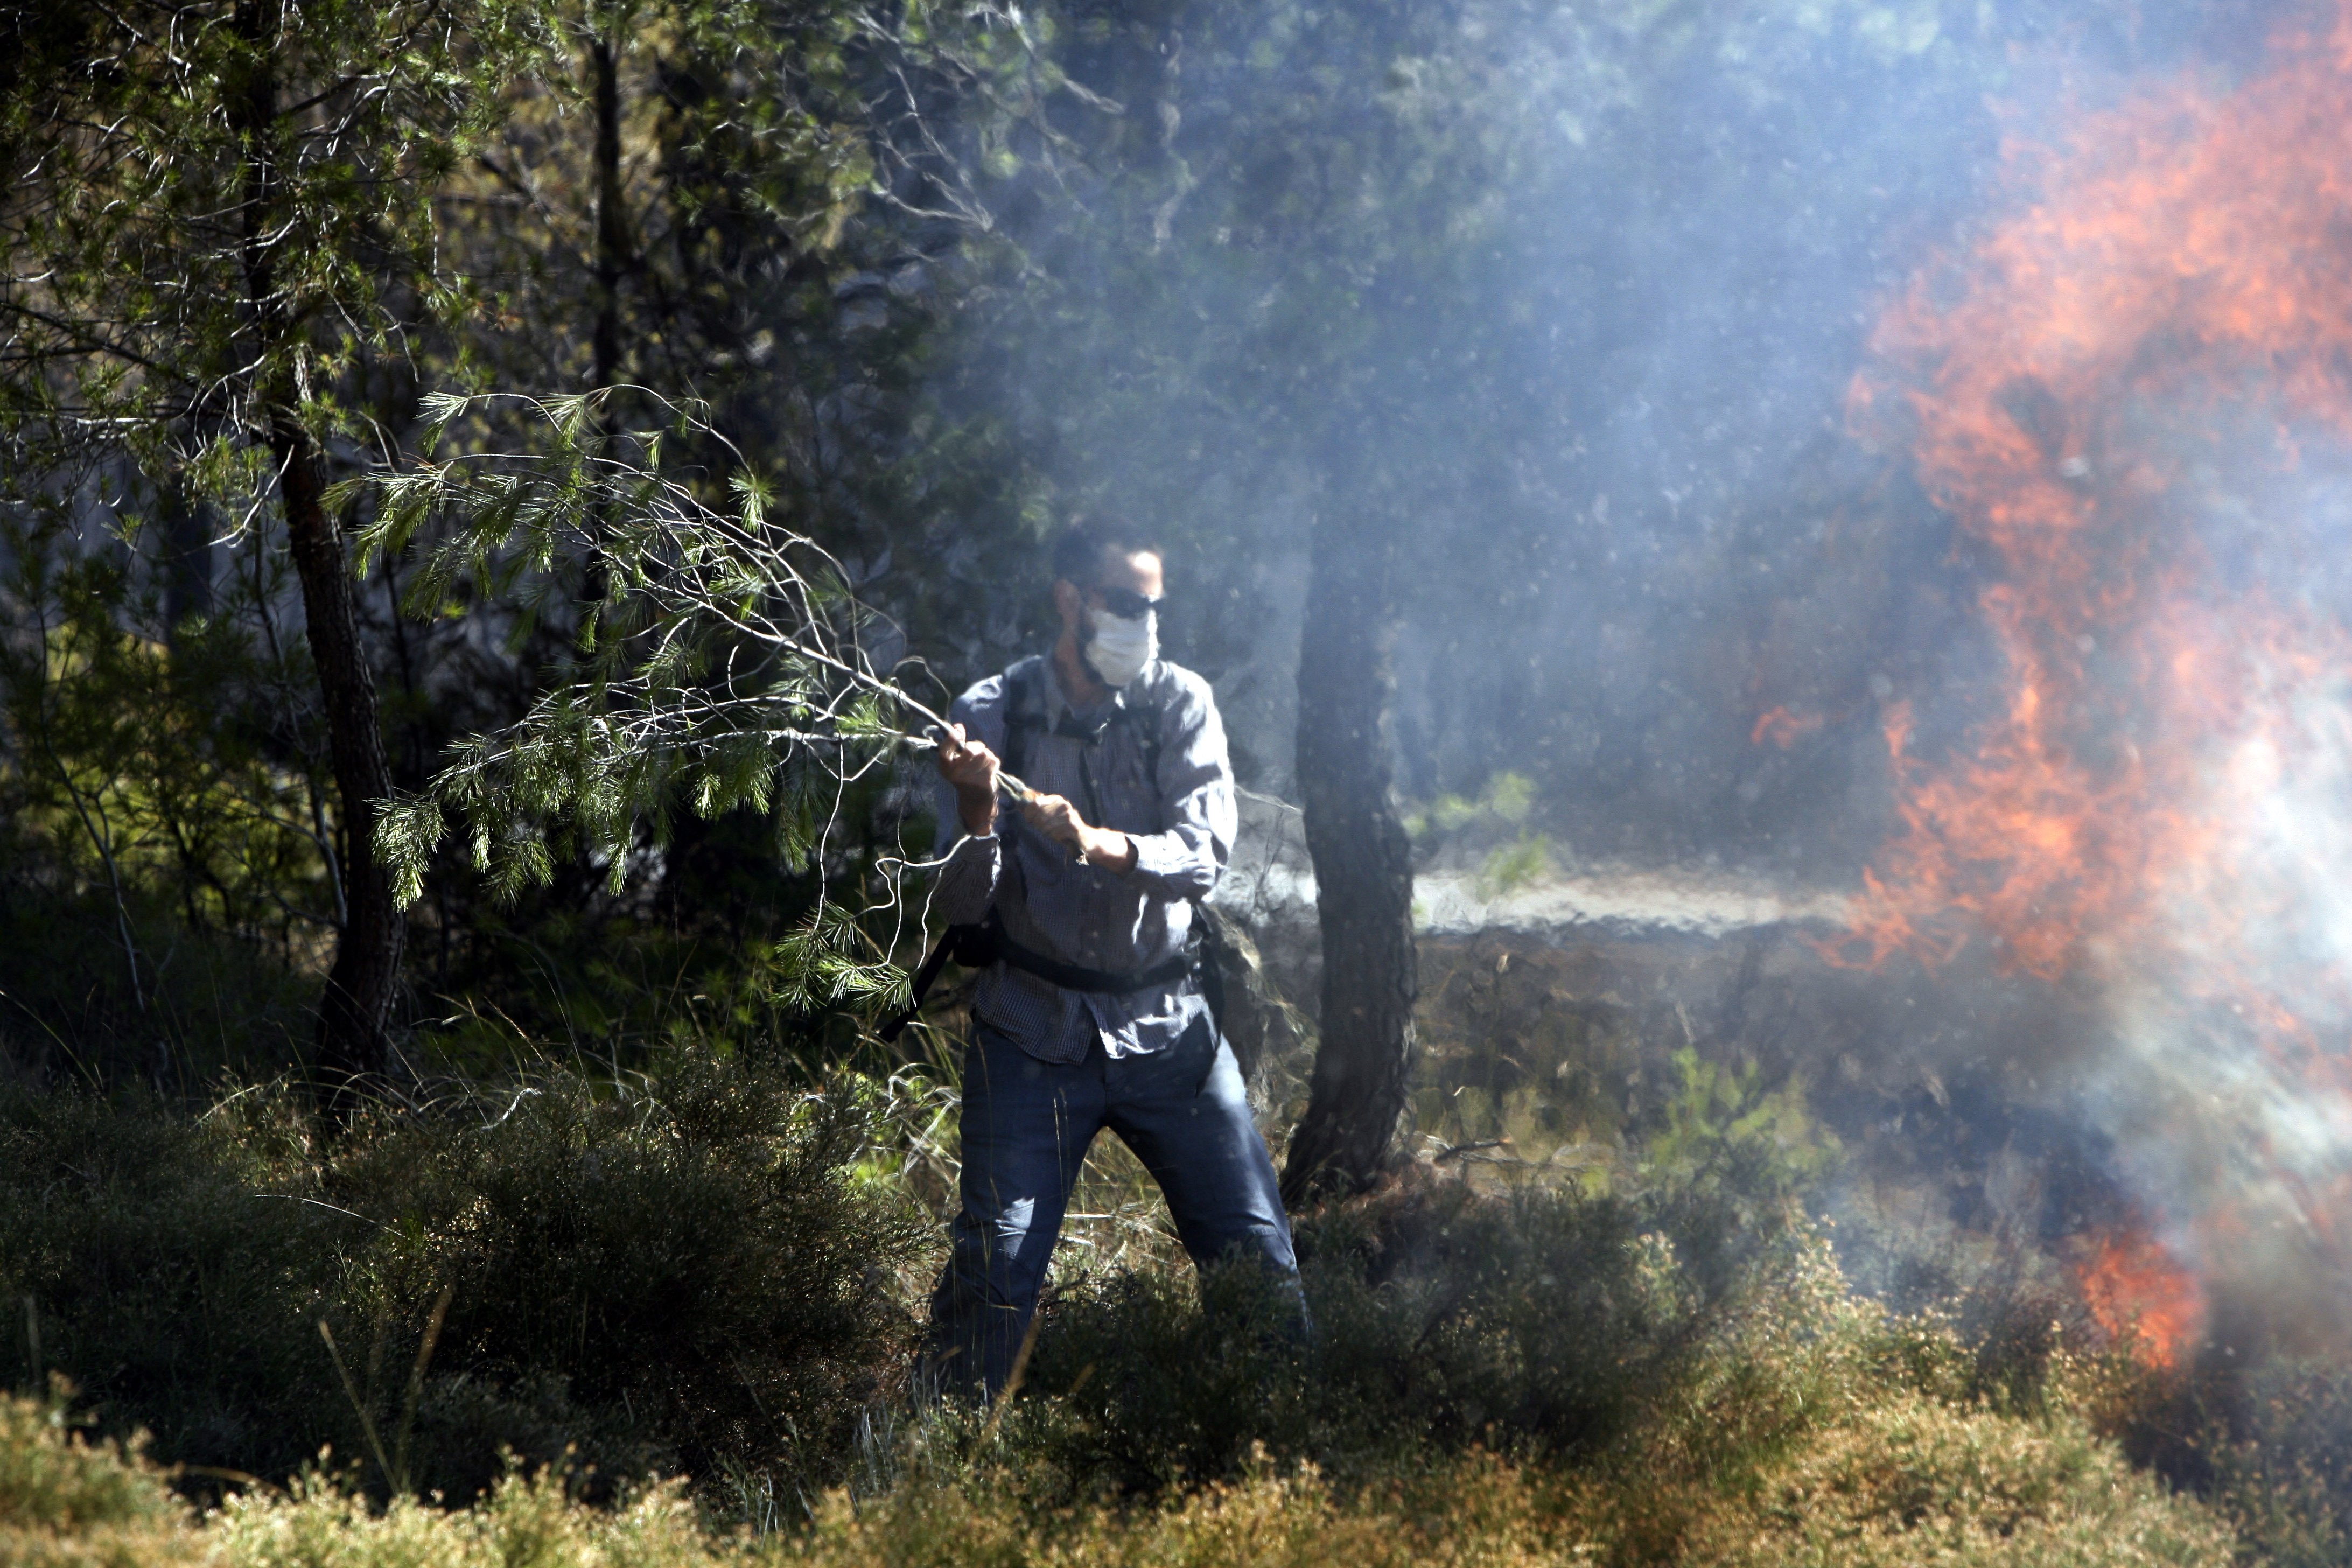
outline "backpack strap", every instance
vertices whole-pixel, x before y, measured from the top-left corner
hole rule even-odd
[[[1005,671],[1005,742],[1000,755],[1003,768],[1018,776],[1026,777],[1032,734],[1054,730],[1045,691],[1046,657],[1039,655],[1018,661]],[[1131,731],[1136,740],[1145,772],[1156,796],[1159,786],[1158,766],[1161,749],[1162,706],[1155,701],[1140,701],[1114,708],[1104,727],[1116,723]]]
[[[967,968],[982,968],[995,960],[994,936],[998,928],[992,909],[986,922],[948,927],[911,980],[908,1005],[887,1021],[878,1031],[880,1040],[892,1044],[919,1014],[927,995],[950,957]]]
[[[1018,777],[1026,777],[1031,733],[1049,727],[1044,683],[1045,669],[1044,656],[1033,656],[1016,662],[1005,673],[1005,742],[1000,759],[1004,769]]]
[[[885,1043],[894,1042],[917,1016],[945,963],[951,957],[961,966],[977,970],[1000,961],[1065,989],[1097,994],[1123,995],[1153,985],[1172,984],[1189,974],[1202,973],[1213,1016],[1222,1021],[1223,988],[1199,931],[1182,952],[1149,969],[1133,972],[1108,972],[1066,963],[1017,943],[1003,931],[1001,915],[992,907],[982,923],[950,927],[912,979],[908,1006],[890,1018],[877,1033]]]

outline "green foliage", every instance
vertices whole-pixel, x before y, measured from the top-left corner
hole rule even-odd
[[[315,1328],[317,1306],[334,1299],[340,1254],[355,1222],[315,1202],[316,1184],[302,1179],[299,1131],[250,1093],[223,1112],[197,1121],[149,1106],[118,1107],[79,1091],[46,1096],[9,1095],[0,1110],[0,1286],[37,1328],[42,1365],[30,1365],[29,1335],[16,1337],[16,1382],[31,1384],[46,1371],[73,1376],[122,1436],[145,1427],[175,1460],[285,1474],[348,1430]]]
[[[893,1191],[854,1179],[866,1112],[854,1100],[809,1096],[772,1073],[707,1060],[683,1065],[662,1081],[606,1088],[553,1070],[493,1093],[456,1095],[425,1116],[377,1116],[322,1150],[282,1091],[249,1089],[200,1120],[73,1095],[12,1099],[0,1117],[0,1289],[33,1302],[46,1366],[76,1376],[114,1429],[150,1428],[174,1459],[284,1477],[326,1445],[462,1497],[495,1480],[502,1447],[545,1463],[572,1453],[612,1482],[656,1468],[707,1471],[721,1452],[820,1480],[837,1465],[859,1411],[884,1392],[908,1330],[899,1274],[924,1257],[922,1227]],[[320,1331],[325,1321],[352,1383],[348,1391]]]
[[[718,1454],[758,1457],[796,1475],[821,1476],[906,1338],[898,1273],[922,1254],[921,1223],[886,1189],[858,1188],[845,1174],[863,1147],[863,1109],[847,1097],[811,1097],[769,1073],[689,1059],[652,1085],[598,1097],[582,1079],[558,1077],[520,1089],[491,1128],[457,1123],[381,1139],[366,1155],[338,1160],[331,1189],[384,1227],[373,1262],[382,1310],[421,1300],[435,1287],[455,1290],[436,1365],[451,1379],[428,1394],[419,1416],[419,1445],[445,1447],[444,1475],[486,1456],[482,1424],[507,1418],[502,1404],[556,1400],[588,1422],[608,1471],[642,1475],[649,1466],[709,1474]],[[369,1194],[397,1192],[397,1205]]]
[[[1822,1240],[1760,1186],[1745,1207],[1722,1193],[1744,1149],[1775,1143],[1749,1096],[1697,1075],[1685,1081],[1682,1157],[1655,1164],[1639,1192],[1482,1191],[1433,1173],[1308,1218],[1300,1228],[1318,1333],[1306,1352],[1285,1340],[1262,1273],[1147,1264],[1062,1286],[1024,1394],[1000,1424],[958,1407],[909,1414],[877,1373],[876,1291],[906,1211],[838,1177],[849,1114],[720,1062],[604,1099],[552,1076],[514,1097],[356,1129],[354,1156],[320,1158],[283,1101],[253,1092],[199,1124],[69,1099],[14,1106],[1,1170],[20,1194],[29,1167],[68,1202],[57,1218],[1,1203],[0,1258],[48,1257],[71,1235],[122,1265],[102,1303],[42,1288],[45,1354],[71,1361],[103,1306],[107,1343],[142,1315],[179,1342],[184,1377],[219,1356],[270,1355],[262,1334],[213,1350],[204,1289],[249,1316],[278,1293],[288,1348],[306,1338],[311,1371],[278,1386],[278,1408],[310,1401],[346,1457],[370,1452],[314,1329],[327,1315],[384,1447],[410,1423],[418,1477],[484,1489],[470,1507],[372,1506],[349,1489],[376,1467],[245,1491],[199,1526],[180,1512],[143,1458],[72,1442],[55,1408],[16,1400],[0,1415],[0,1547],[35,1561],[285,1563],[801,1561],[817,1564],[1261,1563],[2224,1563],[2244,1538],[2321,1562],[2337,1410],[2327,1378],[2283,1370],[2270,1413],[2235,1439],[2210,1510],[2132,1468],[2098,1430],[2133,1398],[2116,1363],[2047,1352],[2022,1383],[1934,1315],[1903,1317],[1850,1295]],[[703,1503],[782,1534],[756,1542],[706,1532],[678,1487],[614,1487],[650,1461],[693,1463]],[[291,1196],[275,1239],[243,1243],[205,1211],[250,1195],[263,1177]],[[490,1462],[488,1438],[530,1455],[598,1466],[532,1474]],[[120,1375],[92,1390],[110,1427],[142,1418]],[[444,1330],[418,1375],[420,1331],[446,1300]],[[153,1276],[198,1276],[173,1306]],[[797,1436],[774,1412],[796,1399]]]
[[[1491,777],[1484,792],[1475,800],[1456,795],[1444,795],[1423,813],[1416,813],[1408,823],[1417,837],[1432,829],[1450,834],[1481,823],[1522,826],[1528,820],[1536,797],[1533,782],[1527,774],[1507,771]]]
[[[2256,1370],[2234,1404],[2234,1419],[2207,1419],[2198,1446],[2212,1466],[2211,1489],[2250,1546],[2277,1568],[2312,1568],[2343,1563],[2352,1543],[2352,1376],[2334,1362],[2287,1358]],[[2182,1400],[2143,1400],[2117,1425],[2127,1440],[2138,1435],[2128,1415],[2154,1415],[2179,1420]]]
[[[306,663],[288,584],[278,469],[298,433],[330,478],[369,470],[438,434],[451,390],[510,384],[548,392],[575,457],[666,411],[660,393],[709,397],[740,447],[704,423],[647,456],[710,481],[727,515],[847,541],[853,574],[885,563],[919,489],[934,506],[953,464],[901,473],[928,437],[911,433],[912,370],[953,268],[924,262],[991,220],[958,172],[963,132],[1035,115],[1060,88],[992,7],[877,16],[854,5],[708,0],[584,6],[556,0],[379,6],[225,4],[33,11],[0,73],[0,241],[11,261],[0,289],[0,518],[155,584],[226,551],[255,570],[263,612],[162,629],[117,606],[122,639],[173,633],[170,681],[132,688],[134,696],[193,697],[196,645],[249,664]],[[778,778],[755,742],[716,743],[688,778],[598,769],[594,705],[551,716],[544,745],[512,769],[575,784],[467,837],[487,875],[429,847],[439,825],[414,811],[388,824],[413,897],[430,889],[418,988],[453,992],[443,1013],[570,1024],[569,973],[528,1001],[499,981],[521,951],[557,955],[548,968],[644,973],[748,969],[814,895],[796,886],[742,930],[613,908],[631,870],[660,863],[677,812],[766,811],[777,861],[807,867],[837,797],[839,773]],[[215,701],[207,722],[146,732],[187,742],[151,770],[184,799],[211,786],[189,753],[268,740],[263,767],[235,777],[240,831],[186,844],[184,859],[208,876],[79,875],[72,897],[108,916],[112,978],[88,950],[55,984],[146,1029],[157,957],[218,945],[158,910],[188,889],[206,923],[251,924],[250,894],[281,927],[253,945],[278,991],[315,984],[342,913],[337,858],[367,859],[373,844],[337,842],[366,808],[325,792],[311,672],[287,665],[293,701],[255,731],[249,702]],[[432,530],[364,565],[358,627],[383,700],[394,785],[421,790],[452,736],[504,729],[548,686],[566,686],[606,595],[597,539],[568,555],[541,532],[453,583],[430,572],[444,540]],[[44,859],[100,860],[126,805],[147,813],[150,778],[124,781],[109,754],[47,770],[52,784],[105,774],[112,809],[91,833],[37,822]],[[450,445],[475,454],[542,433],[513,403],[463,405]],[[131,658],[54,671],[103,716]],[[856,704],[833,714],[833,733],[884,739],[885,715]],[[131,703],[100,741],[121,752],[156,704]],[[220,1039],[285,1021],[259,1007],[214,1020]],[[661,679],[691,683],[709,642],[677,648]],[[344,490],[328,521],[358,532],[370,499]],[[173,1079],[194,1092],[205,1076],[173,1036]],[[857,307],[838,289],[887,272]],[[518,911],[516,891],[552,880],[553,890]],[[834,612],[839,584],[810,585]],[[404,599],[418,617],[375,618]]]
[[[1370,1475],[1419,1455],[1482,1444],[1558,1458],[1606,1452],[1662,1401],[1711,1375],[1712,1357],[1759,1310],[1790,1321],[1843,1292],[1827,1282],[1796,1203],[1825,1152],[1795,1089],[1764,1093],[1752,1074],[1714,1073],[1694,1057],[1682,1064],[1685,1087],[1626,1181],[1530,1180],[1497,1192],[1424,1165],[1376,1195],[1301,1217],[1296,1233],[1316,1332],[1312,1356],[1301,1360],[1276,1329],[1283,1316],[1266,1279],[1247,1268],[1210,1274],[1195,1308],[1188,1284],[1161,1269],[1129,1268],[1072,1284],[1052,1306],[1034,1373],[1038,1387],[1065,1395],[1042,1429],[1054,1467],[1081,1492],[1098,1481],[1138,1491],[1160,1491],[1182,1478],[1233,1476],[1259,1448],[1283,1461],[1311,1460],[1339,1479]]]
[[[0,1395],[0,1561],[42,1568],[133,1568],[200,1560],[187,1510],[141,1451],[142,1445],[85,1442],[69,1419],[69,1387],[59,1384],[47,1400]]]
[[[1473,882],[1480,897],[1490,900],[1500,898],[1539,880],[1550,868],[1549,840],[1541,835],[1524,834],[1517,839],[1487,852]]]
[[[542,445],[530,458],[462,458],[373,479],[377,521],[360,536],[364,552],[404,551],[436,516],[453,525],[411,581],[411,607],[428,609],[467,581],[490,595],[549,593],[559,555],[595,556],[607,596],[583,628],[584,659],[575,680],[542,695],[518,726],[466,742],[425,795],[385,812],[376,839],[404,902],[418,897],[435,848],[454,826],[496,890],[509,896],[551,878],[558,856],[600,860],[618,892],[643,821],[665,843],[671,814],[684,807],[707,819],[742,809],[771,817],[780,857],[792,867],[823,853],[845,786],[875,766],[898,735],[885,715],[905,710],[929,722],[938,717],[896,688],[865,652],[869,618],[850,595],[846,574],[814,541],[767,515],[757,484],[737,482],[731,510],[717,510],[658,468],[667,436],[717,437],[694,408],[664,405],[671,425],[631,437],[646,466],[624,460],[587,417],[587,397],[536,404]],[[475,404],[452,397],[433,404],[433,437]]]
[[[1775,1197],[1663,1180],[1639,1192],[1615,1195],[1532,1185],[1489,1196],[1465,1181],[1429,1177],[1299,1222],[1297,1233],[1318,1342],[1307,1363],[1263,1325],[1280,1321],[1263,1280],[1246,1268],[1210,1277],[1200,1312],[1167,1275],[1118,1274],[1065,1297],[1040,1347],[1039,1386],[1066,1392],[1070,1422],[1055,1462],[1081,1476],[1101,1471],[1125,1488],[1158,1490],[1181,1477],[1232,1475],[1257,1444],[1283,1459],[1309,1458],[1343,1477],[1427,1449],[1456,1449],[1479,1442],[1564,1454],[1602,1450],[1622,1436],[1637,1412],[1692,1373],[1706,1346],[1753,1305],[1790,1296],[1809,1262]]]
[[[1617,1563],[2222,1563],[2234,1544],[2222,1523],[2128,1468],[2063,1396],[2040,1413],[2001,1412],[1983,1399],[1968,1345],[1935,1318],[1899,1318],[1849,1295],[1822,1242],[1801,1228],[1755,1254],[1732,1284],[1693,1269],[1622,1200],[1562,1194],[1485,1197],[1449,1183],[1372,1224],[1365,1208],[1307,1226],[1319,1348],[1304,1367],[1276,1340],[1248,1332],[1248,1304],[1264,1291],[1245,1272],[1208,1278],[1197,1308],[1166,1278],[1117,1278],[1064,1302],[1041,1348],[1055,1392],[1006,1424],[1006,1478],[1042,1512],[1108,1484],[1165,1495],[1212,1479],[1245,1491],[1310,1455],[1344,1497],[1409,1498],[1420,1484],[1439,1488],[1429,1524],[1475,1536],[1482,1524],[1478,1447],[1512,1456],[1515,1476],[1549,1478],[1515,1542],[1538,1561],[1569,1544]],[[1382,1241],[1334,1270],[1329,1226]]]
[[[511,1475],[471,1508],[446,1512],[403,1500],[379,1513],[315,1479],[283,1493],[239,1496],[199,1527],[185,1521],[130,1540],[94,1530],[58,1539],[22,1529],[0,1511],[0,1541],[32,1563],[105,1563],[135,1568],[196,1558],[275,1568],[329,1562],[358,1568],[430,1563],[479,1568],[797,1563],[814,1568],[1159,1568],[1174,1563],[1288,1568],[1341,1561],[1369,1568],[1526,1568],[1561,1563],[1934,1563],[1969,1568],[2044,1563],[2217,1564],[2230,1561],[2228,1535],[2198,1509],[2126,1475],[2074,1433],[2037,1429],[1927,1405],[1906,1407],[1901,1428],[1825,1420],[1822,1439],[1770,1477],[1764,1494],[1722,1493],[1719,1506],[1671,1542],[1630,1531],[1621,1508],[1656,1502],[1661,1489],[1629,1472],[1601,1487],[1561,1486],[1553,1476],[1486,1456],[1433,1462],[1366,1491],[1338,1488],[1313,1469],[1257,1466],[1250,1476],[1143,1509],[1042,1510],[1005,1468],[933,1474],[862,1504],[836,1492],[814,1502],[793,1536],[760,1542],[704,1533],[675,1488],[649,1488],[611,1512],[570,1501],[559,1477]],[[0,1431],[38,1463],[65,1449],[59,1436],[0,1417]],[[90,1456],[152,1488],[152,1469],[111,1453]]]
[[[267,595],[235,580],[215,595],[210,615],[173,623],[153,585],[138,583],[122,551],[87,552],[56,528],[0,525],[8,562],[0,595],[15,635],[0,637],[0,707],[9,744],[0,755],[0,791],[8,827],[0,843],[0,909],[19,931],[0,965],[0,987],[16,1002],[6,1025],[36,1062],[70,1036],[75,1070],[104,1079],[116,1056],[137,1053],[136,1071],[179,1089],[194,1089],[223,1059],[226,1036],[253,1041],[268,1067],[289,1058],[264,1044],[303,1002],[290,975],[332,932],[340,896],[316,702],[303,666],[271,652],[258,629]]]
[[[17,498],[69,496],[81,462],[132,462],[160,481],[216,484],[228,516],[238,495],[268,495],[261,431],[272,418],[295,417],[317,437],[365,430],[358,401],[370,366],[401,357],[414,304],[435,294],[434,177],[479,138],[503,83],[545,45],[544,16],[531,6],[490,0],[459,8],[331,1],[321,6],[139,6],[83,16],[78,48],[35,59],[0,108],[0,138],[15,188],[0,215],[0,237],[13,259],[0,304],[15,348],[0,380],[0,437],[10,455],[8,486]]]
[[[19,1529],[84,1530],[101,1525],[137,1525],[176,1521],[183,1514],[177,1500],[136,1457],[144,1445],[92,1444],[72,1440],[71,1386],[59,1381],[45,1402],[21,1397],[0,1402],[0,1521]]]
[[[1663,1124],[1644,1141],[1640,1166],[1643,1178],[1653,1184],[1713,1194],[1738,1194],[1772,1205],[1792,1199],[1804,1184],[1823,1174],[1840,1152],[1837,1139],[1811,1116],[1801,1080],[1791,1079],[1767,1089],[1759,1065],[1752,1061],[1735,1065],[1706,1058],[1687,1045],[1674,1054],[1678,1087],[1663,1105]]]
[[[1476,799],[1444,794],[1425,809],[1412,811],[1405,817],[1405,828],[1424,853],[1444,841],[1461,839],[1489,844],[1471,881],[1479,899],[1493,900],[1537,882],[1549,873],[1552,865],[1550,838],[1528,826],[1536,797],[1535,783],[1524,773],[1506,770],[1494,775]],[[1496,834],[1513,835],[1493,843]]]

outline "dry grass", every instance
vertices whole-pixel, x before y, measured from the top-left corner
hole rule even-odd
[[[456,1299],[416,1429],[450,1448],[434,1474],[498,1473],[492,1426],[454,1418],[496,1378],[552,1370],[573,1405],[547,1432],[589,1459],[606,1405],[646,1421],[646,1398],[669,1393],[692,1480],[625,1486],[615,1442],[595,1477],[515,1466],[462,1508],[393,1498],[354,1426],[325,1465],[279,1486],[247,1484],[202,1515],[184,1497],[225,1489],[73,1431],[58,1399],[0,1403],[0,1564],[263,1564],[325,1568],[807,1563],[813,1568],[1266,1564],[1964,1565],[2327,1563],[2339,1474],[2323,1466],[2352,1396],[2307,1379],[2236,1449],[2210,1503],[2175,1494],[2109,1439],[2158,1393],[2119,1358],[2078,1359],[2053,1342],[2007,1349],[1856,1297],[1789,1195],[1776,1137],[1736,1138],[1693,1113],[1679,1161],[1624,1193],[1519,1185],[1503,1194],[1431,1172],[1301,1225],[1319,1334],[1308,1356],[1252,1320],[1265,1283],[1250,1270],[1214,1274],[1202,1288],[1150,1218],[1150,1188],[1107,1144],[1076,1205],[1091,1218],[1039,1349],[1030,1390],[999,1424],[959,1409],[914,1411],[885,1393],[896,1330],[835,1362],[777,1363],[768,1394],[817,1379],[800,1436],[731,1432],[720,1397],[682,1378],[681,1342],[706,1342],[739,1381],[780,1350],[775,1325],[843,1319],[846,1299],[878,1311],[926,1279],[919,1249],[902,1258],[904,1196],[948,1169],[946,1100],[908,1080],[872,1090],[908,1137],[811,1142],[820,1105],[723,1075],[594,1100],[553,1083],[462,1128],[361,1140],[310,1188],[337,1208],[257,1200],[257,1176],[282,1184],[305,1157],[269,1115],[195,1133],[93,1106],[18,1110],[8,1128],[20,1189],[50,1200],[0,1211],[1,1275],[34,1267],[91,1289],[45,1296],[47,1363],[180,1342],[226,1301],[260,1325],[226,1346],[251,1375],[220,1384],[255,1420],[352,1427],[354,1403],[373,1405],[394,1445],[409,1343],[369,1330],[368,1303]],[[333,1287],[360,1394],[326,1384],[312,1292]],[[197,1296],[74,1259],[158,1259],[177,1237]],[[740,1194],[774,1182],[774,1235],[749,1254]],[[89,1395],[125,1431],[136,1386],[121,1373]],[[796,1285],[779,1261],[829,1236]],[[531,1307],[570,1301],[551,1339]],[[185,1354],[165,1370],[226,1374]]]
[[[803,1529],[762,1538],[708,1529],[677,1485],[655,1486],[609,1510],[577,1503],[555,1477],[514,1474],[469,1509],[444,1510],[404,1499],[383,1509],[317,1478],[237,1497],[201,1519],[176,1500],[160,1471],[135,1452],[79,1442],[45,1407],[20,1399],[0,1407],[0,1563],[150,1568],[191,1563],[257,1568],[683,1568],[699,1564],[805,1563],[810,1568],[1298,1568],[1340,1563],[1354,1568],[1520,1568],[1524,1565],[1660,1563],[1761,1568],[1791,1565],[2224,1564],[2232,1559],[2231,1533],[2200,1506],[2169,1496],[2075,1426],[2033,1424],[1917,1397],[1872,1406],[1816,1432],[1742,1486],[1693,1489],[1690,1478],[1644,1476],[1630,1463],[1575,1475],[1475,1453],[1349,1495],[1310,1468],[1255,1473],[1141,1507],[1036,1508],[1020,1473],[985,1468],[929,1473],[862,1505],[838,1491],[818,1501]]]

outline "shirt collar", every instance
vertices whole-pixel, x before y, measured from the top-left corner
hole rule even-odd
[[[1044,657],[1048,677],[1047,719],[1055,721],[1066,715],[1084,723],[1106,714],[1113,709],[1124,707],[1124,688],[1111,688],[1107,697],[1089,709],[1081,710],[1072,704],[1064,689],[1060,671],[1051,650]]]

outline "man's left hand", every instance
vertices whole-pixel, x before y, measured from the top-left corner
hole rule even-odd
[[[1133,842],[1122,832],[1092,826],[1084,821],[1072,803],[1060,795],[1041,795],[1021,807],[1030,824],[1053,840],[1067,845],[1091,864],[1121,873],[1133,868],[1137,858]]]

